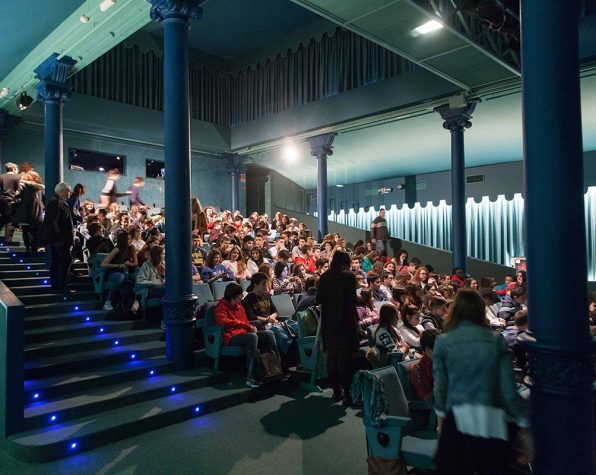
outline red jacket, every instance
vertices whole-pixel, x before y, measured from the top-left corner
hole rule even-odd
[[[299,256],[294,259],[294,266],[300,263],[305,265],[307,272],[313,274],[316,270],[316,261],[313,257],[306,258],[302,256]]]
[[[425,400],[427,396],[433,392],[434,385],[433,372],[433,365],[432,361],[426,355],[421,358],[419,362],[410,365],[409,372],[410,379],[417,395],[421,400]]]
[[[224,327],[223,338],[223,344],[228,345],[232,337],[238,334],[244,334],[252,331],[253,327],[248,320],[243,306],[239,304],[233,307],[229,301],[224,298],[221,298],[218,303],[215,310],[215,318],[216,324]]]

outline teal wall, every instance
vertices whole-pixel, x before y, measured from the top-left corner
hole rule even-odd
[[[123,192],[130,186],[135,176],[145,177],[145,159],[163,160],[163,117],[160,113],[85,96],[73,95],[72,101],[66,104],[64,110],[64,179],[72,185],[82,183],[87,187],[87,197],[97,202],[101,188],[105,180],[105,174],[68,170],[68,151],[71,147],[89,150],[126,155],[126,166],[123,176],[118,184],[118,189]],[[222,152],[229,150],[229,129],[197,121],[191,121],[192,173],[192,194],[200,199],[203,205],[229,206],[230,180],[220,156]],[[3,162],[12,161],[16,163],[31,162],[42,175],[44,170],[43,107],[37,103],[28,110],[20,124],[11,130],[2,145]],[[162,180],[146,179],[146,185],[141,194],[144,200],[159,207],[164,205],[164,184]],[[241,205],[246,201],[241,189]],[[127,205],[129,200],[123,198]]]

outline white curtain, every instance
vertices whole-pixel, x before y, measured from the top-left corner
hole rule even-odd
[[[511,265],[511,257],[525,257],[524,210],[524,201],[521,194],[515,194],[511,201],[501,195],[493,202],[486,196],[477,204],[471,197],[466,204],[466,219],[468,255],[480,259],[505,265]],[[423,206],[417,203],[411,208],[404,204],[399,208],[394,204],[386,212],[390,236],[445,250],[451,250],[451,206],[444,201],[440,201],[437,207],[430,202]],[[585,211],[588,275],[588,280],[596,281],[596,187],[590,187],[585,195]],[[329,215],[328,220],[368,230],[374,218],[378,215],[378,211],[371,207],[366,212],[364,209],[334,212]]]

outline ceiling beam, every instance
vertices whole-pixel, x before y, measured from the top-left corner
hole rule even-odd
[[[58,53],[59,57],[70,56],[77,62],[71,71],[71,75],[82,69],[151,21],[149,15],[151,5],[145,0],[119,0],[108,10],[101,12],[99,0],[87,0],[78,8],[60,25],[28,54],[7,76],[0,81],[0,87],[9,87],[9,94],[0,100],[0,107],[13,114],[21,114],[16,105],[17,98],[24,90],[35,99],[35,87],[39,81],[35,76],[34,69],[53,53]],[[81,17],[87,17],[89,22],[83,23]]]

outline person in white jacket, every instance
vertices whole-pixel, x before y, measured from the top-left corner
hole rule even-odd
[[[148,297],[151,298],[163,296],[165,288],[165,275],[164,248],[161,246],[156,246],[150,249],[150,258],[143,263],[136,276],[136,288],[148,287]]]

